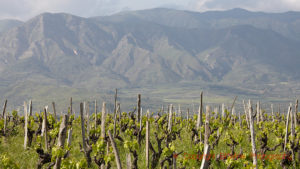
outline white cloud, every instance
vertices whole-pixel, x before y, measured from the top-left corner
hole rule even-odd
[[[197,11],[218,10],[230,9],[238,7],[256,11],[273,11],[271,12],[294,10],[300,11],[300,0],[0,0],[0,18],[15,18],[25,20],[44,12],[64,12],[85,17],[109,14],[121,11],[123,9],[130,9],[134,10],[161,7],[175,7],[181,9],[193,10]]]
[[[290,10],[299,11],[300,9],[300,1],[298,0],[195,0],[197,5],[195,7],[194,5],[194,10],[200,11],[207,10],[223,10],[235,8],[242,8],[255,11],[277,12],[290,11]],[[193,9],[193,7],[190,8]]]

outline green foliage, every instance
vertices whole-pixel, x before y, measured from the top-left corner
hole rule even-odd
[[[15,160],[9,157],[5,154],[1,154],[0,157],[0,168],[5,169],[17,169],[21,168],[13,161]]]
[[[162,153],[159,161],[182,151],[182,154],[177,157],[178,167],[195,168],[199,168],[202,161],[193,156],[203,154],[204,146],[203,142],[196,142],[191,139],[192,132],[195,131],[196,119],[185,120],[179,117],[174,118],[171,132],[167,131],[167,115],[165,114],[156,122],[154,117],[149,118],[150,130],[150,140],[156,152],[157,150],[157,145],[155,133],[157,133],[158,138],[164,137],[167,133],[171,135],[167,146],[165,137],[161,143]],[[210,128],[211,134],[208,141],[211,146],[220,135],[219,141],[211,151],[214,154],[231,152],[230,144],[237,143],[234,153],[239,153],[239,148],[243,149],[243,157],[235,158],[230,157],[225,160],[216,161],[214,157],[211,160],[211,167],[216,168],[252,168],[251,146],[249,142],[250,131],[247,128],[247,123],[243,123],[241,127],[239,123],[233,124],[228,117],[220,120],[211,118],[210,123]],[[19,131],[17,135],[10,135],[6,138],[10,141],[1,140],[0,149],[0,168],[27,168],[34,168],[38,159],[36,149],[44,147],[44,138],[39,135],[33,139],[32,147],[25,151],[22,147],[24,128],[22,123],[15,128]],[[138,155],[138,164],[139,168],[145,168],[144,160],[145,158],[145,127],[141,132],[141,145],[139,145],[137,133],[140,123],[132,120],[125,112],[120,120],[116,125],[117,133],[123,140],[115,139],[120,155],[122,164],[125,162],[126,154],[135,151]],[[58,157],[62,158],[62,168],[71,169],[87,168],[87,163],[83,153],[80,150],[78,143],[82,144],[80,116],[73,120],[72,126],[67,126],[73,128],[72,144],[63,148],[54,145],[48,152],[51,152],[52,163]],[[99,137],[95,142],[90,138],[89,143],[92,147],[91,158],[103,159],[106,164],[109,163],[115,168],[115,156],[111,146],[107,147],[107,140],[100,137],[101,130],[100,125],[95,129],[93,124],[95,120],[91,120],[90,137]],[[268,146],[272,147],[279,143],[283,143],[284,129],[285,125],[284,122],[277,122],[265,121],[255,125],[258,149],[260,148],[260,138],[267,134],[269,140]],[[48,119],[51,129],[47,131],[51,139],[57,139],[61,121],[57,121],[49,114]],[[30,129],[34,130],[38,129],[37,116],[30,116],[28,125]],[[276,160],[266,160],[264,168],[278,168],[280,161]],[[106,130],[113,130],[113,119],[112,115],[108,115],[106,122]],[[202,134],[202,140],[204,137],[205,129],[204,124],[197,132]],[[147,117],[142,118],[142,125],[145,126]],[[127,126],[123,132],[119,129],[126,124]],[[0,130],[3,126],[3,120],[0,118]],[[280,147],[271,153],[280,153]],[[259,167],[263,167],[262,162],[259,158]],[[69,150],[69,156],[66,158],[63,157]],[[291,149],[291,144],[289,143],[286,148]],[[7,151],[13,147],[15,152]],[[296,127],[296,133],[299,133],[299,127]],[[94,161],[91,168],[96,168]],[[296,138],[289,137],[289,140],[295,140]],[[10,160],[13,156],[17,160]],[[25,157],[25,161],[19,160]],[[14,140],[19,140],[15,144]],[[150,150],[150,160],[152,153]],[[31,163],[26,162],[31,160]]]

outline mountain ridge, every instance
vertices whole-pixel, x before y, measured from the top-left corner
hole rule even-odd
[[[60,91],[65,89],[66,95],[77,95],[83,91],[89,91],[81,97],[88,97],[92,93],[119,88],[127,89],[142,88],[146,86],[175,85],[183,82],[189,84],[198,83],[202,86],[206,84],[236,87],[245,86],[243,89],[251,91],[266,88],[270,84],[278,84],[270,88],[270,93],[277,90],[280,82],[286,82],[292,91],[300,91],[296,86],[289,86],[291,83],[298,83],[299,73],[300,55],[300,13],[295,12],[291,13],[274,14],[252,12],[240,9],[225,11],[199,13],[165,9],[156,9],[140,11],[128,11],[110,16],[106,16],[87,18],[79,17],[64,13],[43,13],[27,21],[0,34],[0,76],[4,85],[0,88],[0,93],[5,97],[16,98],[18,93],[22,95],[18,101],[29,96],[32,90],[29,84],[36,86],[36,95],[50,90],[57,96],[65,95]],[[21,90],[23,84],[24,92],[15,92]],[[53,90],[55,85],[59,92]],[[299,20],[295,17],[299,15]],[[258,20],[253,20],[254,16]]]

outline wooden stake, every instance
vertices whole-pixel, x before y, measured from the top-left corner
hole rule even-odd
[[[242,122],[241,115],[240,111],[238,111],[239,115],[239,120],[240,126],[242,129]]]
[[[89,102],[87,102],[86,109],[86,121],[87,127],[86,125],[87,134],[88,139],[89,137],[90,128],[89,119],[90,121],[89,114]]]
[[[146,168],[148,169],[150,168],[149,163],[149,150],[150,134],[150,128],[149,121],[148,117],[149,119],[149,115],[150,113],[148,108],[146,116],[147,117],[146,126],[146,142],[145,144],[146,148],[145,146],[146,154]]]
[[[232,120],[234,125],[236,121],[236,116],[235,107],[233,107],[231,111],[231,122]]]
[[[249,114],[246,107],[245,101],[243,99],[243,102],[244,112],[247,124],[248,128],[250,127],[249,122]]]
[[[138,94],[137,107],[137,114],[138,112],[137,117],[138,115],[137,119],[137,122],[141,121],[140,120],[141,106],[141,94]]]
[[[101,123],[101,138],[103,138],[105,140],[106,135],[105,128],[106,112],[106,104],[107,103],[103,102],[102,107]],[[104,169],[104,164],[102,164],[101,167],[101,169]]]
[[[82,138],[83,148],[83,150],[86,151],[86,147],[85,134],[84,118],[84,112],[83,114],[84,108],[84,107],[83,103],[80,103],[80,109],[81,123]]]
[[[272,103],[271,105],[271,112],[272,118],[272,122],[275,122],[274,112],[273,105]]]
[[[105,127],[106,113],[106,104],[107,103],[103,102],[102,109],[101,124],[101,137],[104,139],[106,136]]]
[[[292,110],[291,108],[291,110],[290,114],[291,128],[291,133],[292,139],[295,135],[295,128],[294,123],[295,125],[294,121],[294,117],[293,119],[294,114]],[[291,104],[290,102],[290,106],[292,109],[292,102]]]
[[[215,107],[214,110],[215,115],[215,119],[219,118],[218,117],[218,107]]]
[[[126,159],[127,169],[132,169],[131,164],[132,164],[131,161],[131,155],[129,152],[126,156]]]
[[[204,141],[204,145],[209,144],[208,142],[210,134],[209,122],[210,120],[210,110],[211,112],[210,106],[206,106],[206,110],[205,125],[205,132]]]
[[[169,107],[169,112],[168,125],[168,131],[171,132],[172,130],[172,115],[173,111],[172,113],[173,110],[172,109],[173,107],[171,103]]]
[[[256,116],[257,120],[257,125],[260,121],[260,103],[258,100],[257,105],[257,112]]]
[[[70,99],[70,114],[67,115],[69,116],[73,114],[72,110],[73,112],[72,107],[72,96]]]
[[[225,104],[223,102],[222,107],[222,118],[225,118]]]
[[[237,97],[236,95],[232,104],[230,112],[232,112],[232,110],[234,107]]]
[[[260,120],[263,121],[264,121],[264,114],[261,108],[261,105],[260,108]]]
[[[92,150],[92,149],[87,143],[87,141],[85,137],[85,133],[84,118],[84,112],[83,114],[84,108],[83,103],[80,103],[80,109],[81,125],[82,141],[82,145],[84,154],[87,161],[89,167],[91,164],[91,159],[90,154]]]
[[[141,107],[141,117],[139,123],[140,124],[139,131],[143,130],[142,129],[142,121],[143,113],[143,109]]]
[[[121,112],[120,103],[117,103],[117,112],[119,115],[118,121],[122,120],[121,119]]]
[[[201,92],[200,95],[200,104],[198,114],[197,120],[197,124],[196,129],[199,130],[199,129],[202,125],[202,119],[203,105],[203,92]]]
[[[205,124],[205,128],[204,145],[204,157],[203,157],[200,169],[208,169],[209,165],[208,166],[209,162],[210,150],[210,146],[208,140],[209,142],[210,130],[209,125],[210,117],[211,109],[210,111],[210,106],[206,106],[206,111]]]
[[[7,100],[5,100],[5,102],[3,106],[2,118],[3,117],[4,118],[6,110],[7,102]]]
[[[52,102],[53,110],[54,115],[54,119],[57,120],[56,117],[56,113],[55,102]]]
[[[291,106],[291,104],[288,109],[288,112],[286,118],[286,131],[285,136],[284,149],[284,153],[286,151],[286,147],[288,139],[288,134],[289,120],[290,114],[292,109]]]
[[[24,136],[25,134],[24,139],[24,149],[27,149],[27,145],[28,135],[28,117],[27,113],[28,115],[27,110],[27,105],[25,101],[24,102],[24,112],[25,124],[24,129],[25,133]]]
[[[48,145],[47,130],[47,111],[45,106],[44,111],[44,120],[45,118],[44,123],[44,131],[45,145],[45,150],[48,151]]]
[[[251,137],[252,149],[253,161],[253,165],[256,169],[258,168],[257,165],[257,154],[255,142],[255,136],[256,138],[255,133],[254,126],[253,111],[252,113],[253,109],[252,111],[251,101],[249,99],[249,106],[248,104],[249,114],[250,129]]]
[[[72,138],[72,129],[71,127],[68,131],[67,145],[70,146],[71,146]]]
[[[114,124],[113,133],[113,137],[115,137],[116,133],[116,127],[117,113],[117,89],[115,89],[114,105]]]
[[[62,123],[61,121],[59,133],[57,146],[63,149],[64,147],[64,145],[66,137],[67,127],[68,117],[66,114],[63,118]],[[56,160],[54,167],[54,169],[60,169],[61,163],[61,157],[57,157]]]
[[[204,152],[201,165],[200,169],[208,169],[209,167],[210,152],[210,146],[209,144],[205,144],[204,147]]]
[[[6,99],[3,107],[3,113],[4,125],[4,129],[3,127],[4,136],[6,134],[7,120],[6,115],[6,111],[7,101]]]
[[[297,98],[295,105],[294,119],[295,128],[297,128],[298,123],[297,119],[298,111],[298,100]],[[300,151],[299,150],[299,152],[300,152]]]
[[[110,131],[108,129],[108,134],[111,142],[111,146],[112,145],[115,156],[116,163],[117,165],[117,169],[122,169],[121,162],[120,163],[119,153],[114,140],[112,136]]]
[[[95,126],[95,130],[97,127],[97,100],[95,100],[95,121],[94,119]]]
[[[30,100],[29,103],[30,103],[29,108],[29,116],[32,116],[32,111],[33,113],[32,106],[32,100]]]

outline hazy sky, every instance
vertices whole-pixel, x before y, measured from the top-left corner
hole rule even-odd
[[[80,16],[87,17],[101,15],[107,15],[124,10],[135,10],[159,7],[164,7],[197,11],[203,12],[209,10],[220,10],[236,8],[243,8],[254,11],[278,12],[289,11],[300,11],[300,0],[0,0],[0,19],[7,18],[12,18],[26,20],[34,16],[44,12],[65,12]]]

